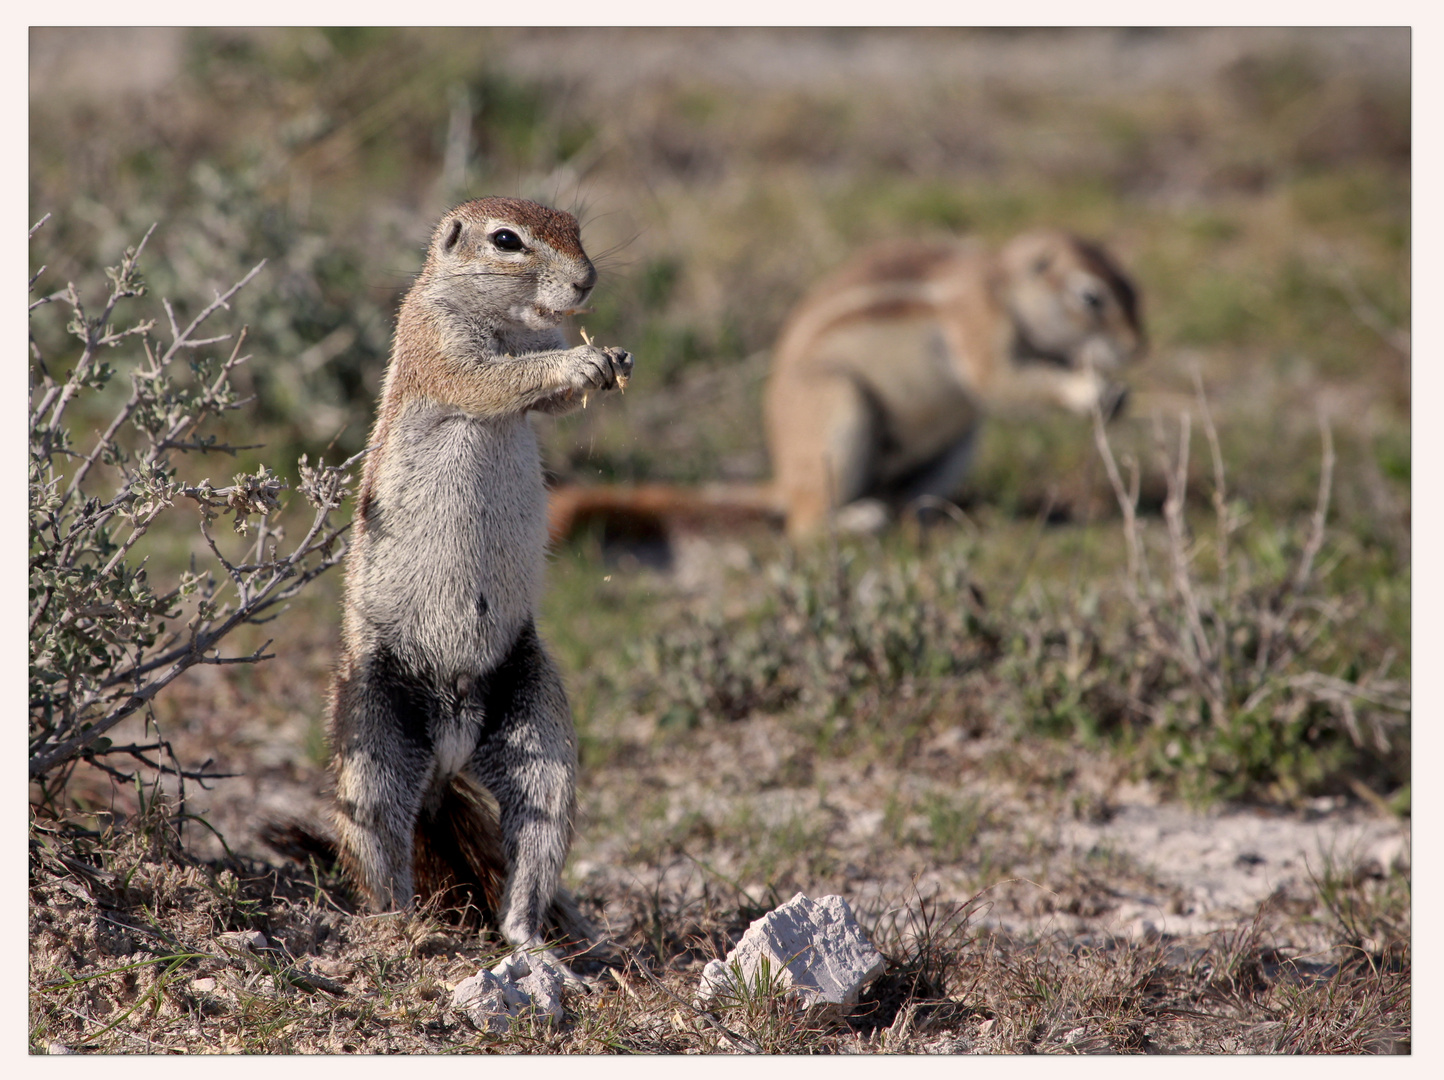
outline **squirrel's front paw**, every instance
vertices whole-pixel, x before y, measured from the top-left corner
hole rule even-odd
[[[632,355],[626,350],[616,347],[607,347],[602,350],[609,356],[612,364],[614,385],[620,389],[624,389],[632,373],[634,361]]]
[[[624,349],[613,347],[584,346],[576,351],[579,362],[573,373],[572,386],[579,390],[625,388],[634,364],[631,354]]]

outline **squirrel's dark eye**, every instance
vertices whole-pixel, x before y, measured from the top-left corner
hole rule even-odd
[[[1091,288],[1086,288],[1081,292],[1080,297],[1083,302],[1091,311],[1096,313],[1102,310],[1105,302],[1103,295],[1099,292]]]
[[[522,240],[514,231],[502,228],[492,233],[490,238],[494,246],[499,250],[510,252],[515,252],[525,250],[525,246]]]

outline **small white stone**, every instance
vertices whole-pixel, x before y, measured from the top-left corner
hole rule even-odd
[[[559,1023],[565,1015],[561,999],[563,979],[548,963],[540,962],[532,964],[530,974],[522,977],[516,984],[528,999],[530,1008],[552,1023]]]
[[[195,991],[203,993],[210,993],[216,991],[218,983],[216,979],[211,977],[203,977],[192,980],[191,986]]]
[[[481,971],[458,984],[453,991],[451,1002],[452,1008],[463,1013],[479,1031],[494,1034],[505,1034],[510,1030],[513,1012],[506,999],[505,985],[493,972]]]
[[[530,996],[519,983],[509,979],[501,980],[501,986],[507,1008],[514,1016],[523,1008],[530,1006],[531,1002]]]
[[[738,969],[747,981],[754,980],[765,962],[782,989],[798,998],[806,1006],[829,1006],[845,1011],[853,1005],[864,988],[886,969],[886,961],[866,938],[842,896],[825,896],[814,902],[800,892],[786,903],[753,923],[724,961],[711,961],[704,967],[699,986],[699,998],[704,1004],[735,990],[732,969]]]
[[[564,976],[546,957],[530,955],[519,949],[505,958],[489,971],[484,971],[458,985],[453,993],[453,1005],[467,1012],[480,1029],[502,1032],[509,1029],[511,1019],[528,1013],[550,1024],[560,1023],[564,1015],[561,994]],[[497,1017],[504,1012],[507,1022],[502,1028]],[[481,1005],[468,1004],[474,997]],[[463,1003],[463,987],[469,996]]]
[[[731,971],[722,959],[711,959],[704,967],[700,977],[698,998],[703,1004],[725,995],[735,993],[735,980]]]
[[[518,950],[505,958],[491,969],[491,973],[503,981],[515,981],[531,973],[531,964],[526,951]]]

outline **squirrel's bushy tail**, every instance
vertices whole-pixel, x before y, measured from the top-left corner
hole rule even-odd
[[[506,858],[500,842],[501,831],[496,806],[478,784],[459,775],[447,787],[434,817],[418,822],[413,845],[413,869],[416,892],[423,902],[436,902],[442,910],[460,910],[465,924],[496,926],[506,880]]]
[[[466,776],[458,776],[450,782],[433,817],[418,822],[413,845],[413,869],[416,892],[423,904],[434,904],[438,911],[456,913],[462,926],[496,928],[507,872],[497,808],[484,788]],[[291,820],[266,822],[260,829],[260,839],[279,853],[306,866],[313,862],[328,873],[340,865],[337,839],[316,822]],[[584,947],[596,940],[596,931],[567,889],[559,887],[550,907],[544,926],[549,938]]]
[[[720,483],[689,487],[669,484],[613,485],[563,485],[550,489],[548,500],[548,529],[551,544],[559,544],[584,525],[599,525],[624,537],[646,537],[666,533],[672,524],[734,528],[757,520],[780,525],[787,509],[773,486],[768,484]]]

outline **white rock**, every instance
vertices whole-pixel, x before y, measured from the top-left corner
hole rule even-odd
[[[544,1017],[552,1024],[561,1023],[564,1013],[561,997],[563,979],[557,971],[544,961],[531,964],[531,972],[517,981],[516,986],[529,998],[529,1007],[537,1012],[539,1019]]]
[[[863,989],[885,970],[886,962],[859,928],[845,899],[835,895],[813,900],[798,892],[790,901],[754,922],[724,961],[714,959],[703,968],[698,995],[705,1004],[737,992],[733,972],[737,968],[749,985],[756,979],[764,961],[782,989],[798,998],[805,1006],[835,1007],[844,1011],[855,1003]]]
[[[530,1015],[543,1023],[559,1024],[564,1016],[561,994],[564,976],[542,956],[532,956],[519,949],[488,971],[482,971],[458,984],[453,991],[451,1007],[465,1014],[479,1030],[501,1035],[510,1030],[513,1020],[524,1015]]]
[[[530,974],[530,966],[524,953],[518,952],[509,957],[490,970],[490,974],[499,980],[507,1009],[514,1017],[522,1008],[531,1005],[530,995],[519,985],[519,980]]]
[[[491,973],[499,979],[505,982],[514,982],[531,973],[531,962],[526,952],[519,949],[505,958],[491,969]]]
[[[704,967],[700,977],[699,988],[699,999],[706,1003],[721,995],[731,993],[733,988],[733,978],[727,963],[720,959],[711,959]],[[736,953],[735,949],[729,958]]]
[[[490,971],[481,971],[458,984],[454,989],[451,1002],[452,1008],[465,1014],[475,1027],[480,1031],[493,1034],[506,1034],[510,1029],[515,1009],[508,1004],[506,989],[508,985],[515,991],[515,983],[504,982]]]

